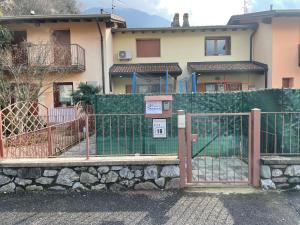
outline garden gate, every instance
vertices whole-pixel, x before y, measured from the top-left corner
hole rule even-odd
[[[179,151],[184,148],[183,138],[186,139],[186,154],[179,152],[181,174],[182,172],[181,185],[184,186],[187,184],[200,183],[219,183],[234,184],[243,183],[257,186],[259,183],[258,176],[259,178],[259,144],[258,146],[260,135],[257,131],[260,125],[260,110],[252,110],[252,113],[215,113],[209,114],[205,113],[195,114],[186,114],[185,133],[186,137],[182,137],[184,132],[180,131],[182,127],[178,124],[179,128]]]

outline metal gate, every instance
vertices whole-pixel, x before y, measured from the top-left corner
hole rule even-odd
[[[251,162],[249,162],[250,142],[251,124],[250,113],[218,113],[214,114],[186,114],[186,130],[187,152],[187,183],[249,183],[249,174]]]

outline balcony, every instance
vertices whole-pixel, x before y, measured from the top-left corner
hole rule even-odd
[[[12,46],[10,57],[10,66],[21,66],[36,67],[47,68],[49,72],[81,72],[85,71],[86,67],[85,62],[85,50],[81,46],[77,44],[63,45],[53,45],[55,44],[39,45],[27,44],[27,46]]]

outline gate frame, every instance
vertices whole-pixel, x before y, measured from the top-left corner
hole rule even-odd
[[[186,121],[185,128],[178,128],[178,152],[180,167],[180,183],[181,187],[185,187],[188,183],[192,183],[192,143],[191,120],[192,116],[220,116],[222,115],[243,116],[247,115],[249,119],[248,120],[248,146],[248,184],[256,187],[260,187],[260,140],[261,118],[261,110],[256,108],[252,109],[250,113],[197,113],[195,114],[187,113],[185,117]],[[184,110],[178,110],[178,115],[184,115]],[[187,141],[186,142],[185,146],[183,140]],[[240,183],[239,181],[234,183]]]

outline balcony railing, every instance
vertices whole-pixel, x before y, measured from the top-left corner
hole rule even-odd
[[[12,47],[11,61],[12,65],[24,65],[33,66],[48,67],[51,72],[59,72],[63,71],[70,72],[80,72],[85,71],[85,50],[81,46],[77,44],[63,45],[56,45],[51,44],[47,45],[33,45],[24,47]]]

